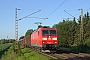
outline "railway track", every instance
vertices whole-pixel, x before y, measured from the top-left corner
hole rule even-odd
[[[50,58],[54,60],[58,60],[60,59],[56,57],[51,54],[50,54],[39,52],[41,54]]]
[[[90,54],[78,53],[80,54],[68,53],[70,54],[62,53],[53,53],[55,54],[51,53],[44,53],[42,52],[38,49],[32,48],[28,48],[36,52],[38,52],[38,53],[48,57],[52,59],[53,60],[90,60]]]
[[[61,54],[54,54],[54,56],[62,57],[62,60],[90,60],[90,54],[78,53],[80,54],[68,53],[70,54],[63,53]]]
[[[32,48],[28,48],[34,51],[39,53],[40,54],[41,54],[50,58],[53,60],[62,60],[58,58],[51,53],[46,53],[42,52],[38,49]]]

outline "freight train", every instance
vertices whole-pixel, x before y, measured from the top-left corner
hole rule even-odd
[[[56,51],[58,48],[58,33],[56,28],[39,28],[31,34],[27,36],[25,36],[21,41],[20,39],[20,44],[27,47],[36,47],[40,49],[41,51],[46,52]]]

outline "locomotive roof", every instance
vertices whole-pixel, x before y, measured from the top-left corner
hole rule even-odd
[[[51,28],[46,27],[43,27],[36,29],[32,34],[36,32],[41,29],[53,29]],[[55,29],[57,28],[52,28]]]

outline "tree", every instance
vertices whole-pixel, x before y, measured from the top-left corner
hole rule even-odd
[[[24,38],[24,36],[22,36],[18,39],[20,40]]]
[[[1,44],[5,44],[5,39],[1,39]]]
[[[39,25],[38,28],[41,28],[42,26],[43,25]]]
[[[84,35],[84,41],[89,38],[90,38],[90,19],[88,11],[86,15],[85,13],[83,20],[83,24],[84,32],[83,31]]]
[[[59,44],[60,46],[69,47],[70,35],[71,24],[72,22],[71,21],[67,21],[63,20],[63,22],[59,22],[59,23],[54,25],[53,27],[56,27],[58,31]]]
[[[75,44],[76,46],[78,43],[78,32],[79,28],[78,30],[78,25],[75,19],[75,17],[72,22],[70,33],[71,39],[70,38],[71,42],[71,45]]]
[[[54,24],[53,27],[57,28],[58,32],[59,44],[61,46],[68,47],[76,43],[77,45],[78,35],[78,25],[76,21],[75,22],[75,17],[74,19],[69,21],[70,20],[63,20],[63,22],[59,22],[58,24]]]
[[[27,36],[31,34],[33,33],[31,32],[35,31],[33,29],[29,29],[28,31],[27,29],[27,33],[26,31],[25,36]]]

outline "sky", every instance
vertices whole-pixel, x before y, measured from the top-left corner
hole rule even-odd
[[[39,22],[41,22],[44,27],[45,25],[48,26],[52,27],[54,24],[58,24],[58,23],[63,21],[63,19],[67,19],[68,18],[72,19],[73,18],[72,16],[76,17],[77,19],[78,17],[79,16],[81,11],[79,9],[83,8],[81,9],[83,9],[83,14],[84,14],[88,11],[90,14],[90,0],[0,0],[0,39],[6,38],[8,35],[8,38],[13,39],[15,39],[15,19],[16,11],[15,9],[17,8],[21,10],[17,10],[17,19],[20,19],[22,20],[17,21],[19,22],[18,23],[18,37],[24,36],[27,30],[30,29],[37,29],[38,25],[34,23]],[[44,18],[48,18],[49,19],[44,19]],[[26,17],[26,18],[25,18],[22,17]],[[25,16],[29,16],[27,17]],[[23,18],[23,19],[21,19],[21,18]],[[66,13],[67,12],[69,13]],[[32,14],[33,13],[35,14]],[[72,15],[69,15],[70,14]]]

